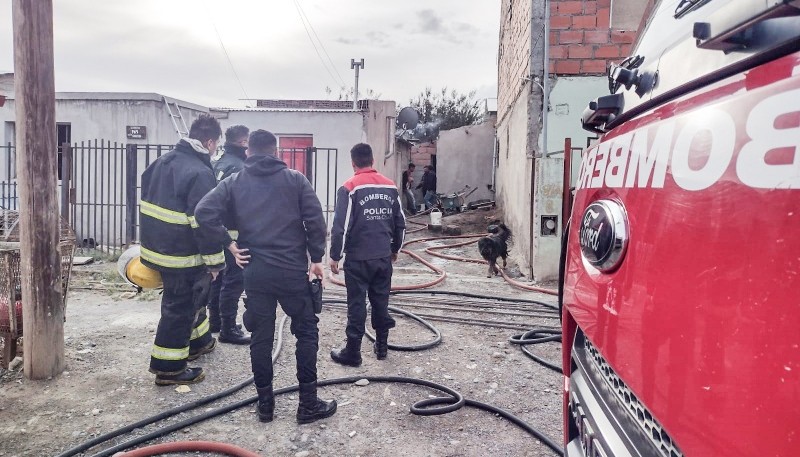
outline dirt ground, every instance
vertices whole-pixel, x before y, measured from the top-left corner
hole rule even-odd
[[[194,362],[208,371],[206,380],[182,394],[173,388],[156,386],[147,370],[150,350],[159,316],[159,296],[152,292],[133,297],[118,286],[111,262],[75,268],[65,324],[67,369],[62,375],[47,381],[27,381],[19,370],[0,372],[0,457],[54,455],[96,436],[172,407],[212,394],[250,377],[249,348],[220,343],[215,351]],[[157,441],[210,440],[229,442],[267,456],[551,456],[556,454],[510,422],[489,413],[467,407],[446,415],[426,417],[411,415],[408,406],[439,392],[417,386],[373,383],[363,387],[350,384],[320,388],[320,397],[339,401],[339,411],[331,418],[300,427],[295,421],[297,394],[278,396],[275,421],[266,425],[257,421],[253,405],[193,426]],[[327,306],[320,316],[320,348],[317,371],[321,379],[360,375],[395,375],[426,379],[450,386],[468,398],[495,405],[513,413],[559,443],[561,439],[561,376],[534,363],[506,341],[517,330],[433,321],[444,337],[441,345],[421,352],[391,352],[385,361],[376,361],[366,338],[361,352],[365,363],[359,368],[341,367],[330,360],[328,353],[344,341],[345,311]],[[485,266],[432,258],[432,263],[447,270],[448,278],[435,289],[556,302],[555,297],[513,289],[500,278],[485,278]],[[558,319],[424,309],[407,307],[412,312],[516,323],[526,327],[558,327]],[[286,328],[284,349],[275,365],[275,388],[296,384],[293,337]],[[390,343],[420,343],[433,338],[430,332],[408,318],[397,317],[398,327],[390,334]],[[395,266],[395,284],[413,284],[432,279],[432,272],[404,255]],[[487,218],[495,217],[494,212],[478,211],[446,218],[445,223],[460,223],[465,233],[485,230]],[[532,350],[558,364],[560,359],[560,344],[550,343]],[[191,415],[256,394],[250,386],[235,395],[194,411]],[[392,299],[397,306],[431,304],[427,295]],[[478,258],[476,246],[471,245],[444,252]],[[342,288],[329,285],[326,295],[343,295]],[[165,422],[170,424],[190,416],[183,414]],[[410,237],[431,236],[425,230]],[[152,427],[133,433],[141,436]],[[421,251],[423,243],[410,248]]]

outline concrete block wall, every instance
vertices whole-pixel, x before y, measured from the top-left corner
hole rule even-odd
[[[549,72],[554,75],[580,75],[585,76],[605,74],[609,63],[620,61],[629,55],[637,33],[636,30],[615,29],[610,22],[612,9],[611,0],[552,0],[550,8],[550,49]]]

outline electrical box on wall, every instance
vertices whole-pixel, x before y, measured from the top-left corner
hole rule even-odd
[[[558,216],[554,215],[542,215],[541,218],[541,236],[558,236]]]

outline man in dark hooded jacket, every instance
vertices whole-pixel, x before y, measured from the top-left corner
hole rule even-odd
[[[334,415],[337,402],[318,400],[316,363],[319,342],[318,319],[314,311],[309,285],[309,272],[319,278],[324,276],[322,261],[326,245],[326,225],[319,200],[308,180],[276,157],[277,141],[274,135],[264,130],[256,130],[250,134],[247,160],[242,171],[224,180],[198,204],[195,215],[202,232],[216,242],[227,246],[244,270],[245,302],[244,325],[253,334],[250,346],[251,361],[258,398],[258,415],[262,422],[272,421],[274,410],[272,353],[277,302],[291,319],[291,330],[297,340],[295,352],[299,385],[298,423],[308,423]],[[237,241],[231,239],[224,225],[227,216],[240,232]]]
[[[223,343],[238,344],[249,344],[251,340],[236,323],[238,311],[238,303],[244,289],[242,273],[242,269],[238,267],[232,254],[226,250],[225,254],[226,268],[213,283],[208,306],[210,327],[212,333],[220,332],[219,341]],[[220,182],[229,176],[240,171],[244,165],[248,143],[249,129],[243,125],[235,125],[228,128],[225,132],[224,154],[213,165],[216,181]],[[237,240],[238,232],[232,227],[228,227],[230,236],[233,240]]]

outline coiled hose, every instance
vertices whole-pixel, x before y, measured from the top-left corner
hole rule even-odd
[[[427,380],[397,376],[378,376],[360,375],[318,381],[318,386],[326,386],[344,384],[350,384],[362,379],[366,379],[373,383],[399,383],[415,385],[426,387],[440,391],[448,395],[444,397],[429,398],[419,401],[411,406],[410,412],[417,415],[428,416],[450,413],[466,406],[472,407],[492,413],[504,418],[538,439],[558,455],[563,456],[563,449],[554,441],[511,413],[495,406],[474,400],[466,399],[458,392],[446,386]],[[251,404],[258,400],[257,395],[203,413],[183,421],[160,428],[143,436],[135,438],[99,452],[91,457],[110,457],[116,453],[140,444],[150,441],[195,424]],[[275,390],[273,394],[278,395],[299,391],[299,386],[294,385]]]
[[[137,429],[199,407],[229,396],[248,386],[253,382],[254,378],[251,377],[246,380],[219,392],[164,411],[134,423],[96,437],[79,445],[69,449],[56,456],[57,457],[72,457],[99,444],[101,444],[119,436],[130,432]],[[276,362],[283,348],[283,335],[288,316],[284,316],[279,323],[277,331],[277,341],[273,350],[272,359],[273,364]]]
[[[425,416],[450,413],[463,407],[468,406],[490,412],[508,420],[539,440],[558,455],[563,456],[563,449],[555,442],[513,414],[495,406],[474,400],[466,399],[458,392],[446,386],[426,380],[399,376],[357,376],[323,380],[319,380],[317,385],[322,386],[351,383],[363,379],[378,383],[402,383],[423,386],[443,392],[446,396],[421,400],[411,406],[410,413]],[[70,457],[129,432],[231,395],[252,383],[253,377],[220,392],[160,413],[132,424],[102,435],[59,454],[57,457]],[[257,395],[250,398],[219,407],[171,425],[164,426],[144,435],[116,445],[96,453],[91,457],[107,457],[192,425],[237,409],[257,401]],[[389,345],[391,349],[409,351],[429,348],[441,343],[441,333],[437,328],[420,317],[396,307],[390,307],[391,311],[403,314],[419,322],[434,332],[435,340],[415,346]],[[550,307],[555,306],[534,300],[514,299],[451,291],[412,291],[393,291],[392,295],[403,294],[413,294],[450,295],[490,299],[511,302],[528,302]],[[150,447],[142,449],[140,454],[121,454],[126,457],[152,455],[156,455],[155,450],[166,449],[160,453],[181,451],[185,442],[175,443],[165,443],[165,447],[156,448]],[[272,359],[274,364],[283,346],[283,331],[287,319],[286,315],[279,324],[278,338]],[[296,385],[273,391],[275,395],[294,392],[300,389]],[[343,300],[328,299],[329,304],[342,304]],[[212,443],[208,446],[222,445],[226,443]],[[216,450],[209,447],[195,450]],[[368,333],[368,338],[374,340],[374,336]],[[235,456],[248,454],[229,453]],[[530,344],[526,341],[514,344]],[[525,337],[520,340],[530,339]]]

